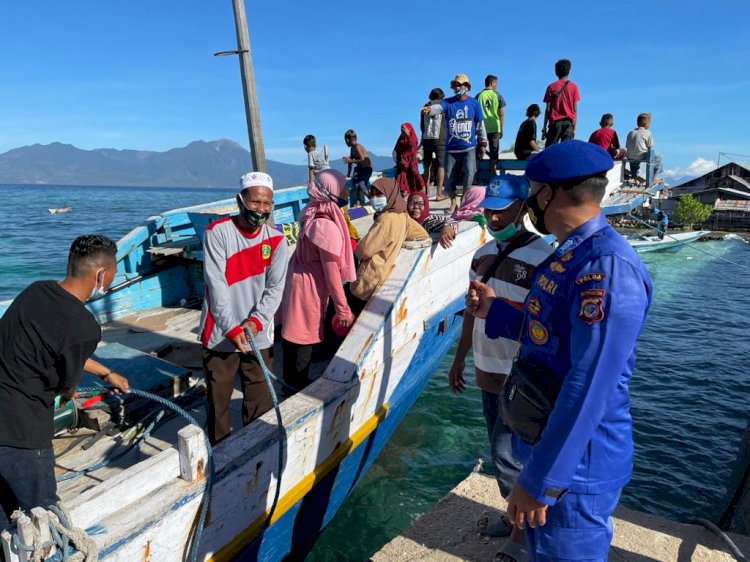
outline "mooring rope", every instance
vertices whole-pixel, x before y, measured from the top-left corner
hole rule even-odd
[[[272,504],[265,521],[262,527],[254,539],[251,545],[255,544],[263,535],[263,533],[269,526],[279,501],[286,448],[286,443],[287,437],[280,409],[279,402],[272,380],[276,380],[288,387],[286,384],[278,380],[268,368],[262,356],[256,340],[250,329],[246,327],[245,333],[251,345],[252,350],[260,365],[271,396],[279,430],[278,465],[276,487]]]
[[[667,232],[663,235],[685,246],[690,245],[691,248],[696,250],[711,257],[725,262],[740,268],[745,269],[750,271],[750,266],[733,261],[718,255],[702,249],[687,242],[681,240],[673,236]],[[629,218],[657,232],[660,232],[658,228],[638,218],[631,214],[627,214]]]

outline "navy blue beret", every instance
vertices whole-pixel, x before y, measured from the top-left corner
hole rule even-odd
[[[613,160],[607,152],[597,145],[579,140],[571,140],[552,145],[530,159],[527,164],[525,174],[528,179],[541,183],[560,183],[579,178],[585,178],[604,173],[613,168]]]

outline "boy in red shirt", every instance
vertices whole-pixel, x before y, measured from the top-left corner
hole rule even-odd
[[[542,131],[542,139],[546,138],[546,146],[573,139],[575,135],[575,130],[577,114],[577,107],[580,97],[577,85],[568,79],[571,66],[571,61],[562,58],[555,63],[555,70],[558,80],[548,85],[543,100],[546,104],[546,108]]]
[[[626,150],[620,146],[619,140],[616,131],[612,128],[614,122],[613,115],[609,113],[605,113],[600,120],[600,124],[601,128],[593,132],[590,137],[588,142],[598,145],[608,152],[613,159],[621,159],[626,155]]]

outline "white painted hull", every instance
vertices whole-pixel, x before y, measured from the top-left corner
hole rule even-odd
[[[627,238],[629,242],[636,252],[641,253],[660,251],[676,251],[710,233],[710,231],[695,231],[697,232],[679,233],[667,233],[663,239],[660,239],[656,236],[642,236],[638,238]]]

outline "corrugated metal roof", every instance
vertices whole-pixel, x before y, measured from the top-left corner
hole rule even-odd
[[[746,212],[750,212],[750,200],[718,200],[715,202],[714,209],[716,211],[727,211]]]

